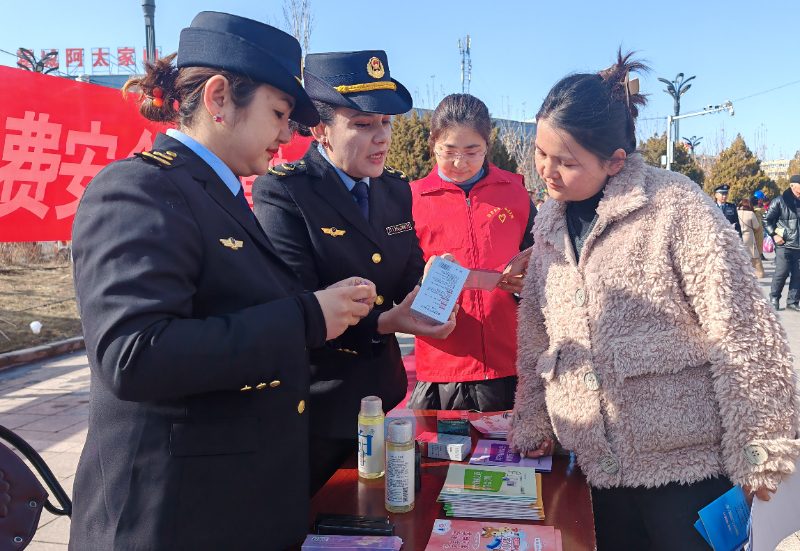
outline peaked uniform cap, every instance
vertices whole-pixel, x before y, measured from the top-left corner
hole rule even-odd
[[[403,85],[391,77],[386,52],[379,50],[309,54],[305,60],[305,87],[310,97],[314,100],[345,107],[368,113],[394,115],[408,112],[412,106],[412,96]]]
[[[319,123],[319,116],[302,84],[302,52],[299,42],[292,36],[271,26],[249,19],[224,13],[200,12],[193,20],[190,27],[181,31],[177,62],[177,67],[204,67],[215,68],[242,74],[257,82],[268,84],[292,96],[296,102],[290,118],[307,126],[314,126]]]

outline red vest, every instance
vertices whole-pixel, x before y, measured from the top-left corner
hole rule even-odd
[[[490,165],[489,173],[473,187],[468,197],[457,185],[441,179],[436,166],[426,178],[411,183],[415,227],[426,261],[430,256],[451,253],[463,267],[502,270],[510,259],[518,254],[530,213],[530,200],[524,185],[524,176],[507,172]],[[478,290],[462,291],[456,328],[446,340],[416,337],[416,375],[418,380],[428,382],[459,382],[492,379],[516,375],[517,301],[510,293],[496,289],[490,292]]]

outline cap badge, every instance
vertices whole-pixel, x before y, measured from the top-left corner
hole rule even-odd
[[[367,71],[370,76],[376,79],[380,79],[384,76],[385,72],[382,62],[376,57],[372,57],[369,61],[367,67]]]

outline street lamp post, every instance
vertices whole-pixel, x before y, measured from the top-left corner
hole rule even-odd
[[[144,14],[146,31],[146,45],[147,59],[150,63],[154,63],[156,59],[155,32],[154,27],[155,0],[142,0],[142,6]]]
[[[45,74],[58,70],[59,66],[57,65],[47,68],[47,64],[58,56],[57,52],[51,52],[47,53],[37,61],[36,58],[32,51],[24,48],[19,48],[18,57],[22,60],[17,62],[18,67],[35,72]]]
[[[715,105],[710,105],[700,111],[684,115],[674,116],[667,116],[667,152],[666,169],[671,171],[671,165],[674,159],[674,143],[672,139],[672,123],[684,118],[686,118],[726,111],[732,116],[734,115],[733,103],[727,100],[723,104]]]
[[[691,88],[691,84],[686,84],[697,77],[693,76],[684,80],[684,73],[680,73],[676,76],[674,81],[669,81],[663,78],[658,78],[658,80],[666,84],[667,88],[663,91],[672,96],[674,100],[674,111],[673,120],[675,125],[674,134],[676,141],[679,134],[679,130],[677,118],[680,114],[680,99],[685,92]]]
[[[691,150],[693,159],[696,159],[696,147],[700,142],[704,138],[700,137],[693,136],[690,138],[683,137],[683,138]]]

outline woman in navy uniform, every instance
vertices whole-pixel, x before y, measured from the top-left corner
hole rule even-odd
[[[289,140],[288,117],[313,126],[319,117],[301,85],[301,48],[293,37],[261,23],[221,13],[202,12],[182,31],[176,67],[174,54],[147,66],[147,75],[127,83],[141,92],[140,112],[150,120],[178,123],[180,129],[157,135],[152,151],[110,165],[93,179],[82,198],[73,229],[75,284],[91,371],[91,410],[88,436],[76,474],[70,544],[73,551],[114,550],[283,549],[308,534],[308,413],[309,367],[307,349],[321,345],[369,313],[375,289],[357,279],[337,283],[332,289],[307,294],[292,268],[283,262],[249,209],[238,177],[265,172],[278,147]]]
[[[315,139],[301,161],[275,167],[253,184],[254,211],[283,259],[296,270],[308,292],[322,289],[339,279],[359,275],[376,284],[376,308],[363,320],[323,348],[311,350],[311,489],[313,495],[357,448],[356,420],[362,397],[374,395],[381,397],[386,412],[398,405],[407,392],[407,380],[395,331],[444,338],[455,328],[455,318],[438,328],[410,318],[409,309],[426,263],[413,225],[411,193],[407,178],[400,172],[384,166],[391,139],[391,116],[409,111],[413,105],[409,92],[391,76],[386,55],[382,50],[307,55],[305,66],[305,86],[320,114],[321,123],[309,129]]]

